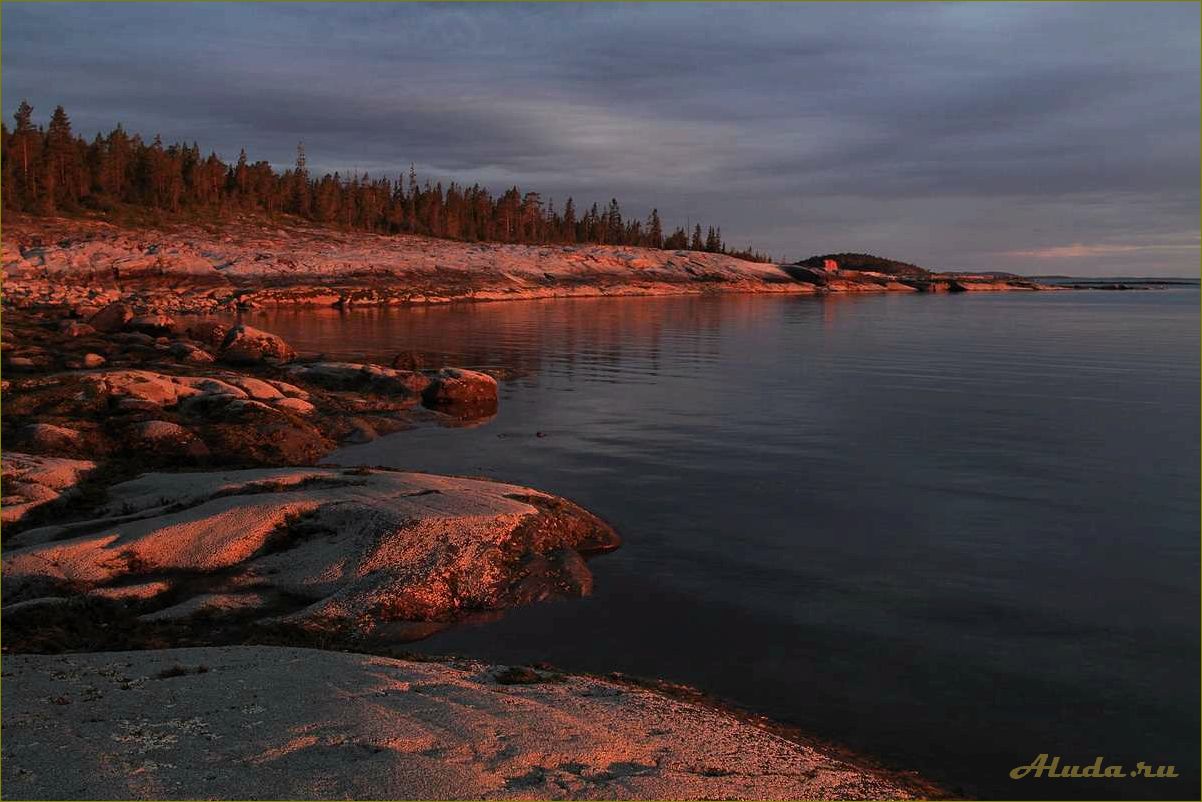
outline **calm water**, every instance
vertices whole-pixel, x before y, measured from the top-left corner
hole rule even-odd
[[[568,669],[629,672],[686,682],[977,795],[1012,797],[1197,797],[1199,739],[1199,296],[1196,288],[1157,291],[840,298],[613,299],[500,303],[426,309],[265,313],[251,318],[306,350],[383,360],[411,348],[453,365],[518,367],[525,374],[503,385],[500,413],[486,426],[468,430],[430,426],[339,451],[336,461],[485,475],[532,485],[573,498],[612,522],[626,539],[623,549],[594,561],[595,596],[516,610],[497,622],[455,630],[420,644],[425,649],[514,662],[546,660]],[[1173,763],[1182,780],[1010,780],[1007,773],[1044,751],[1072,762]]]

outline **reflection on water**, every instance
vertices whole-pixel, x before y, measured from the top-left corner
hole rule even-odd
[[[1150,292],[800,298],[724,297],[515,302],[401,310],[283,311],[255,314],[250,321],[283,335],[303,350],[382,361],[415,350],[434,364],[514,368],[495,421],[467,432],[430,426],[339,451],[337,461],[494,476],[572,497],[615,524],[626,540],[623,548],[592,563],[597,582],[593,598],[527,607],[486,625],[447,631],[421,647],[513,662],[546,660],[569,669],[651,675],[687,682],[980,795],[999,797],[1192,797],[1198,792],[1199,294],[1187,289]],[[1069,762],[1175,763],[1183,780],[1011,781],[1007,773],[1045,751]]]

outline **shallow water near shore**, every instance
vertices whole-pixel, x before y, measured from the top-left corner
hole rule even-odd
[[[1080,292],[802,298],[744,296],[557,300],[400,309],[276,310],[246,314],[246,321],[280,334],[302,351],[383,361],[413,349],[430,363],[514,369],[495,419],[475,429],[424,427],[338,451],[332,461],[497,477],[568,496],[613,523],[626,541],[621,549],[591,562],[597,589],[591,598],[537,605],[414,644],[417,650],[512,662],[548,661],[568,670],[629,673],[683,682],[931,778],[960,793],[1003,798],[1195,798],[1198,790],[1199,552],[1199,294],[1188,288],[1126,293]],[[1065,763],[1174,764],[1181,779],[1009,779],[1009,771],[1044,752]]]

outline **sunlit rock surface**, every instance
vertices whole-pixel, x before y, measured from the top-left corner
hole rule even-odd
[[[29,511],[41,505],[57,499],[65,492],[69,492],[91,471],[96,467],[93,461],[34,455],[4,449],[2,456],[3,497],[0,501],[0,520],[4,525],[22,520]]]
[[[525,487],[482,480],[370,469],[305,468],[146,475],[112,487],[101,518],[27,530],[7,538],[3,564],[5,602],[27,601],[40,596],[84,596],[135,599],[139,615],[156,615],[169,608],[210,612],[231,606],[242,612],[253,608],[259,621],[370,635],[396,622],[450,622],[468,614],[501,609],[554,596],[578,596],[591,592],[591,578],[581,556],[614,548],[619,542],[611,527],[572,503]],[[212,596],[225,596],[223,604],[209,604]]]
[[[39,219],[7,223],[2,255],[7,302],[17,306],[70,306],[98,310],[118,301],[123,303],[92,323],[120,327],[135,316],[174,311],[210,312],[277,304],[341,306],[580,296],[667,294],[726,291],[810,293],[815,286],[791,279],[779,266],[751,262],[720,254],[594,245],[513,245],[461,242],[406,235],[394,236],[342,232],[295,224],[280,227],[231,220],[218,235],[190,225],[154,230],[131,230],[96,221]]]
[[[3,703],[5,719],[4,792],[10,798],[475,799],[500,798],[693,799],[821,799],[912,798],[912,791],[893,780],[773,734],[723,712],[607,680],[528,671],[515,672],[476,662],[412,662],[362,655],[266,646],[59,655],[6,655]]]

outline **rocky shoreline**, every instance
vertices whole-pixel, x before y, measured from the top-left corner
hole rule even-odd
[[[44,624],[54,609],[86,599],[90,615],[106,616],[125,630],[154,630],[156,622],[207,620],[228,612],[247,627],[230,627],[231,643],[257,624],[348,634],[394,622],[418,637],[465,614],[496,610],[554,595],[583,595],[592,581],[581,557],[617,547],[617,536],[606,524],[570,502],[527,488],[470,478],[440,477],[368,468],[317,468],[322,457],[342,443],[359,442],[424,421],[452,425],[471,424],[496,413],[497,381],[487,374],[455,368],[423,371],[366,364],[300,359],[284,340],[253,328],[204,322],[185,326],[164,315],[138,317],[119,302],[94,313],[87,321],[16,311],[6,313],[1,348],[4,372],[4,596],[6,621],[19,644],[23,617]]]
[[[400,646],[463,620],[499,615],[513,606],[589,594],[593,583],[585,560],[619,546],[612,527],[571,502],[537,490],[483,479],[320,465],[323,456],[338,446],[419,424],[472,425],[496,413],[498,381],[487,374],[452,367],[418,371],[404,354],[391,366],[329,361],[297,354],[282,339],[251,327],[179,320],[118,301],[101,306],[7,308],[0,345],[3,370],[4,780],[9,798],[170,798],[196,795],[287,797],[911,798],[942,793],[920,782],[808,744],[720,706],[624,681],[567,675],[547,668],[494,666],[468,661],[404,661]]]
[[[502,798],[691,799],[907,799],[927,797],[934,790],[914,779],[863,768],[832,754],[741,720],[728,712],[613,679],[563,674],[547,668],[518,669],[466,660],[418,661],[292,648],[241,646],[90,654],[6,656],[4,784],[8,795],[23,798],[194,798],[199,790],[213,798],[319,799],[339,798],[480,799]],[[52,746],[70,744],[69,757]]]
[[[537,246],[463,242],[405,235],[389,236],[343,232],[291,222],[271,226],[260,220],[233,221],[216,229],[184,224],[154,229],[129,229],[98,221],[17,217],[6,221],[2,255],[6,303],[17,308],[59,308],[91,310],[115,301],[125,301],[141,312],[211,314],[239,309],[285,305],[349,307],[572,297],[722,293],[773,293],[946,292],[1036,290],[1050,288],[1025,279],[943,274],[904,276],[857,270],[826,271],[803,266],[756,263],[714,253],[596,245]]]

